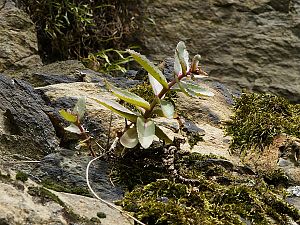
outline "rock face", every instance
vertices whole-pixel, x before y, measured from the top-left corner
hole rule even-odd
[[[52,124],[46,113],[47,109],[43,100],[39,94],[28,84],[22,81],[14,80],[8,78],[3,75],[0,75],[0,144],[0,151],[9,154],[20,154],[24,156],[35,158],[42,155],[53,152],[58,145],[58,141]]]
[[[141,8],[144,10],[142,24],[143,31],[139,38],[153,58],[160,60],[167,56],[173,55],[174,49],[179,40],[184,40],[191,55],[199,53],[202,55],[204,68],[213,78],[233,87],[248,88],[255,91],[272,92],[283,96],[295,102],[300,102],[300,13],[300,0],[266,0],[256,1],[248,0],[244,1],[234,0],[189,0],[185,1],[179,0],[159,0],[155,1],[143,1]]]
[[[1,32],[0,41],[0,73],[7,69],[13,70],[14,69],[25,68],[41,64],[41,60],[37,53],[37,40],[34,23],[30,19],[28,15],[24,12],[16,7],[13,0],[0,0],[0,34]]]

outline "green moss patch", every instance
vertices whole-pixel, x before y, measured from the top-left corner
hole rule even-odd
[[[183,224],[188,224],[192,225],[201,224],[246,224],[249,222],[253,224],[287,224],[290,219],[300,223],[300,215],[299,211],[285,201],[284,198],[285,193],[271,185],[268,185],[264,179],[256,176],[237,171],[233,165],[228,161],[215,156],[204,156],[198,153],[186,154],[177,153],[175,157],[174,167],[179,175],[187,179],[197,180],[199,182],[188,183],[184,183],[175,179],[166,171],[161,168],[161,171],[156,174],[152,173],[152,177],[147,180],[144,178],[150,175],[141,168],[135,167],[134,163],[128,164],[126,169],[132,174],[137,174],[131,177],[127,175],[126,177],[131,180],[130,184],[135,183],[132,190],[126,194],[123,200],[118,203],[126,210],[134,213],[137,218],[149,225],[156,224],[172,224],[176,225]],[[144,165],[146,169],[148,160],[140,156],[140,160],[145,162]],[[157,166],[161,165],[159,162],[161,158],[157,157]],[[149,150],[148,154],[158,154]],[[152,166],[155,164],[153,159]]]
[[[230,147],[232,151],[247,154],[252,148],[261,150],[272,143],[273,139],[279,134],[285,133],[293,136],[300,137],[300,105],[294,105],[289,103],[286,99],[272,95],[266,94],[244,94],[239,98],[235,98],[234,115],[227,124],[226,131],[227,135],[232,135],[232,141]]]

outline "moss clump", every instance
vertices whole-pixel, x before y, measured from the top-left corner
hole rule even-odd
[[[18,171],[16,175],[16,180],[20,180],[20,181],[24,182],[28,180],[28,174],[25,173],[21,171]]]
[[[291,104],[283,98],[267,94],[244,94],[235,100],[234,111],[234,115],[227,124],[226,131],[227,135],[232,135],[232,141],[230,147],[232,151],[239,152],[245,154],[252,149],[262,149],[271,144],[275,136],[279,134],[284,133],[300,137],[300,106]]]
[[[62,183],[57,183],[59,182],[49,179],[45,179],[47,180],[43,180],[41,183],[43,186],[49,189],[51,189],[55,191],[61,192],[65,192],[75,194],[81,195],[89,197],[93,197],[92,196],[86,188],[77,187]]]
[[[188,137],[188,142],[191,148],[191,149],[200,141],[204,141],[203,136],[204,135],[194,134],[189,134]]]
[[[179,174],[187,178],[196,179],[199,181],[197,185],[193,184],[186,184],[175,182],[166,176],[164,180],[158,180],[150,183],[144,186],[136,186],[132,192],[126,194],[125,197],[119,204],[123,206],[125,210],[133,212],[137,218],[149,225],[155,224],[156,225],[170,224],[179,225],[188,224],[192,225],[201,224],[207,225],[218,224],[247,224],[246,221],[251,221],[251,224],[272,224],[275,220],[275,224],[287,224],[290,217],[296,222],[300,222],[300,213],[292,206],[285,202],[279,190],[273,189],[266,184],[263,180],[253,176],[243,174],[235,175],[220,165],[211,166],[210,168],[214,173],[207,173],[207,168],[204,163],[210,158],[199,154],[195,153],[178,158],[176,164]],[[226,177],[227,182],[223,182]]]
[[[103,212],[98,212],[97,215],[97,217],[102,218],[106,218],[106,214]]]

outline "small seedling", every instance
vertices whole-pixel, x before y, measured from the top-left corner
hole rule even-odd
[[[86,110],[86,101],[85,97],[80,97],[82,98],[79,98],[73,110],[74,111],[67,111],[63,109],[59,111],[60,115],[66,120],[71,123],[68,127],[64,128],[66,130],[72,133],[75,133],[81,136],[82,140],[79,143],[78,148],[85,146],[86,147],[90,150],[92,156],[95,157],[96,155],[92,147],[91,142],[91,138],[83,126],[81,122]]]

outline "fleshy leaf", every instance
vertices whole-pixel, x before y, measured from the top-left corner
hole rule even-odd
[[[188,93],[193,93],[194,95],[194,92],[196,96],[205,96],[210,97],[214,96],[214,93],[194,83],[190,83],[182,81],[182,85],[183,84],[185,89],[186,89]]]
[[[63,128],[66,130],[72,133],[81,134],[81,132],[79,128],[75,125],[73,124],[68,125],[70,126]]]
[[[145,119],[141,117],[138,117],[136,126],[137,126],[138,139],[142,147],[146,149],[151,145],[155,137],[155,125],[153,121],[151,120],[145,121]]]
[[[163,113],[166,118],[171,118],[169,119],[173,118],[174,114],[174,105],[172,103],[165,100],[161,100],[160,102],[162,111],[163,111]]]
[[[77,116],[71,113],[66,111],[66,110],[63,109],[59,111],[60,115],[66,120],[69,122],[73,123],[77,121]]]
[[[124,147],[129,148],[133,148],[137,145],[139,141],[138,139],[138,135],[136,129],[136,127],[131,127],[133,128],[130,128],[124,133],[120,139],[120,142]]]
[[[198,65],[201,58],[202,57],[198,54],[194,56],[192,62],[192,72],[194,72],[198,69]]]
[[[104,106],[112,111],[129,120],[135,123],[138,116],[138,114],[132,111],[131,111],[118,103],[114,101],[109,100],[98,97],[99,98],[90,98],[92,99],[98,103]]]
[[[156,96],[158,96],[159,93],[163,90],[163,86],[149,73],[148,74],[149,81],[152,87],[153,91]]]
[[[168,136],[160,127],[156,125],[155,128],[155,135],[161,140],[165,141],[167,145],[168,144],[171,144],[173,142]]]
[[[181,74],[182,74],[182,69],[178,56],[177,51],[175,51],[174,60],[174,72],[176,77]]]
[[[126,90],[123,90],[114,86],[111,84],[107,83],[108,89],[110,89],[114,95],[124,101],[139,107],[141,107],[147,110],[151,109],[150,108],[150,104],[145,100],[139,96]]]
[[[82,119],[84,115],[86,108],[86,101],[85,97],[80,97],[77,102],[73,110],[74,114],[77,114],[80,120],[81,119]]]
[[[185,42],[180,41],[177,45],[176,50],[177,55],[182,69],[182,73],[185,74],[189,71],[189,57],[187,49],[186,51],[186,47],[184,43]]]
[[[168,88],[168,84],[166,79],[165,77],[159,69],[150,61],[144,56],[138,53],[133,50],[127,50],[127,51],[145,70],[153,76],[153,78],[157,80],[164,88]]]

